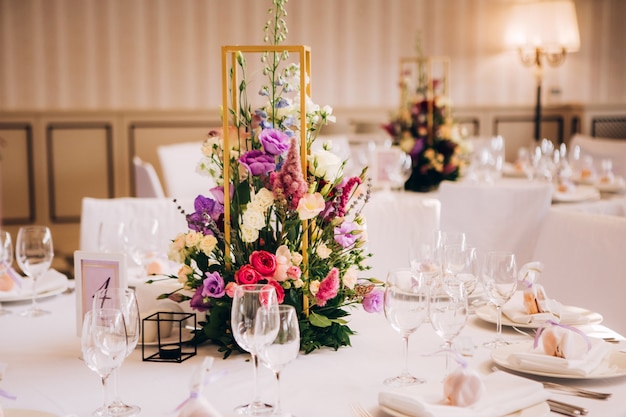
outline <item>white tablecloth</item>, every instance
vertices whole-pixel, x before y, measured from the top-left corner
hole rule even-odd
[[[102,394],[99,377],[80,360],[80,342],[75,332],[74,294],[64,294],[41,301],[42,306],[52,311],[50,315],[34,319],[22,318],[16,314],[0,317],[0,362],[7,364],[0,388],[18,396],[15,401],[0,397],[0,404],[6,408],[24,408],[45,410],[60,416],[88,417],[101,404]],[[391,329],[382,314],[368,314],[359,309],[351,317],[351,327],[359,333],[352,338],[352,346],[338,351],[324,350],[301,356],[287,366],[281,375],[283,407],[300,417],[350,417],[351,403],[358,402],[372,411],[375,417],[385,416],[377,408],[377,394],[382,387],[382,380],[399,372],[402,365],[401,337]],[[140,347],[122,365],[119,381],[123,400],[141,406],[143,417],[175,416],[171,411],[187,397],[191,372],[201,363],[205,355],[215,356],[214,372],[226,371],[225,375],[207,387],[204,394],[224,416],[234,416],[233,408],[250,400],[252,386],[252,370],[246,354],[235,355],[223,361],[215,346],[205,344],[199,348],[198,355],[182,363],[142,362]],[[445,362],[443,356],[423,356],[438,350],[442,341],[426,323],[410,339],[410,372],[435,383],[443,378]],[[614,393],[607,402],[555,394],[551,397],[588,407],[590,416],[619,417],[626,415],[626,380],[622,378],[602,380],[576,381],[576,385]],[[460,336],[470,346],[475,346],[472,357],[467,357],[469,366],[484,372],[490,372],[493,364],[489,358],[490,350],[483,347],[482,343],[493,338],[495,327],[472,316]],[[272,374],[262,366],[259,375],[261,399],[272,402],[275,390]],[[528,337],[505,328],[505,336],[512,341],[530,341]],[[5,304],[16,313],[26,308],[28,304]]]

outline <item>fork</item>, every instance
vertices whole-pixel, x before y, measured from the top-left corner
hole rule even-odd
[[[363,406],[358,403],[353,403],[352,405],[352,409],[354,417],[373,417],[371,413],[366,410]]]
[[[582,397],[602,400],[607,399],[613,394],[607,393],[592,391],[584,389],[577,387],[567,385],[563,385],[552,382],[543,382],[544,387],[550,389],[555,389],[561,391],[566,392]]]

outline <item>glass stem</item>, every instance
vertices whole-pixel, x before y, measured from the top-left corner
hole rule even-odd
[[[259,396],[258,393],[258,369],[259,363],[258,356],[255,354],[251,354],[251,356],[253,367],[253,379],[254,383],[253,392],[253,399],[252,404],[259,404],[260,402]]]
[[[112,372],[110,376],[110,381],[112,397],[111,398],[113,404],[121,403],[119,395],[118,380],[118,373],[119,368],[115,368]]]
[[[451,341],[446,341],[445,344],[446,348],[445,355],[445,374],[443,374],[447,377],[450,373],[449,365],[451,352],[452,348],[452,344]]]
[[[109,376],[111,375],[110,373],[106,375],[101,377],[102,384],[103,388],[103,415],[108,415],[107,409],[111,402],[112,395],[111,394],[111,385],[109,382]]]
[[[502,316],[501,306],[499,305],[496,306],[497,313],[496,328],[497,334],[497,338],[498,340],[502,338],[501,334],[502,332],[501,316]]]
[[[281,407],[281,395],[280,376],[280,372],[281,371],[278,370],[274,371],[275,376],[277,385],[277,395],[274,414],[278,414],[279,416],[282,412]]]
[[[403,348],[404,364],[402,372],[402,375],[407,375],[409,374],[408,367],[408,353],[409,339],[409,335],[407,334],[403,336]]]
[[[37,309],[37,285],[39,277],[38,275],[34,274],[33,275],[32,295],[31,300],[32,300],[31,307],[32,311]]]

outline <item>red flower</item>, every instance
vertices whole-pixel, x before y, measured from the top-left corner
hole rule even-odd
[[[242,266],[238,271],[235,272],[235,279],[236,283],[240,285],[251,284],[256,284],[259,280],[263,278],[261,274],[250,264]]]
[[[258,273],[265,277],[269,276],[273,276],[277,266],[277,261],[275,255],[269,252],[265,251],[254,251],[249,258],[250,263]]]
[[[269,284],[265,287],[270,286],[274,288],[277,296],[277,300],[278,304],[282,304],[284,300],[285,293],[283,288],[280,284],[280,283],[273,279],[267,279],[268,283]]]

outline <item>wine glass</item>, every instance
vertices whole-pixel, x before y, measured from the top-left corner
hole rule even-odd
[[[13,248],[12,243],[11,236],[9,232],[5,230],[0,230],[0,275],[8,274],[10,279],[14,278],[10,275],[15,272],[11,270],[11,265],[13,258]],[[0,302],[0,316],[13,313],[11,311],[2,307]]]
[[[137,299],[135,291],[129,288],[115,287],[106,287],[99,290],[94,294],[92,310],[113,309],[121,311],[125,322],[126,336],[127,341],[126,346],[126,350],[119,367],[114,369],[111,376],[111,380],[113,397],[111,402],[107,405],[107,409],[104,415],[111,416],[132,416],[140,413],[140,407],[126,404],[119,398],[118,381],[118,370],[124,359],[130,355],[134,350],[139,340],[140,326],[140,317]]]
[[[502,337],[501,327],[502,311],[502,307],[512,296],[516,290],[517,286],[517,276],[516,259],[513,253],[505,251],[491,251],[486,253],[482,278],[483,286],[489,300],[496,307],[497,313],[497,331],[495,339],[484,344],[485,347],[492,348],[508,344]]]
[[[408,373],[408,348],[409,336],[416,331],[424,321],[427,314],[428,290],[425,280],[412,273],[410,269],[398,269],[389,272],[385,286],[384,301],[384,311],[386,319],[394,330],[401,334],[404,342],[404,367],[399,375],[385,379],[383,384],[391,386],[406,386],[425,382]]]
[[[49,228],[45,226],[27,226],[19,228],[16,244],[16,259],[19,266],[25,274],[33,279],[32,290],[32,300],[31,307],[27,310],[21,313],[22,316],[29,317],[36,317],[50,313],[47,311],[39,308],[36,301],[37,295],[37,284],[40,277],[49,269],[54,255],[52,237]]]
[[[468,299],[476,289],[478,279],[477,266],[477,253],[475,248],[460,244],[450,244],[443,247],[443,254],[442,269],[447,277],[461,283],[465,288]]]
[[[300,348],[300,338],[299,323],[297,313],[293,306],[284,304],[270,309],[260,309],[257,314],[261,314],[261,318],[257,317],[257,328],[254,333],[260,334],[276,332],[276,337],[271,343],[265,344],[259,350],[259,360],[274,373],[277,385],[277,398],[272,416],[291,417],[291,413],[283,412],[281,408],[280,396],[280,374],[284,366],[296,358]],[[278,315],[278,329],[275,331],[275,325],[276,319],[273,315],[276,308]]]
[[[258,383],[257,376],[259,360],[258,356],[259,348],[275,339],[276,334],[267,333],[257,334],[256,323],[257,317],[262,317],[258,312],[260,308],[268,310],[278,305],[276,293],[273,287],[267,284],[245,284],[236,287],[233,297],[231,312],[231,326],[234,339],[241,348],[250,353],[253,367],[253,378],[254,384],[252,400],[249,404],[239,406],[235,410],[238,414],[255,415],[270,414],[273,410],[272,406],[261,401],[258,396]],[[276,333],[278,330],[278,325],[276,325]]]
[[[430,289],[429,304],[429,315],[431,324],[437,334],[444,340],[445,344],[444,350],[446,355],[445,368],[445,375],[449,375],[449,358],[452,351],[452,343],[455,337],[459,335],[466,323],[468,315],[468,305],[467,292],[464,283],[449,276],[446,276]]]
[[[87,366],[101,377],[103,389],[103,406],[94,411],[92,415],[98,417],[106,417],[110,415],[106,411],[111,403],[111,388],[109,384],[109,376],[122,364],[127,348],[126,331],[122,311],[115,309],[101,309],[86,312],[82,326],[81,343],[82,357]]]

